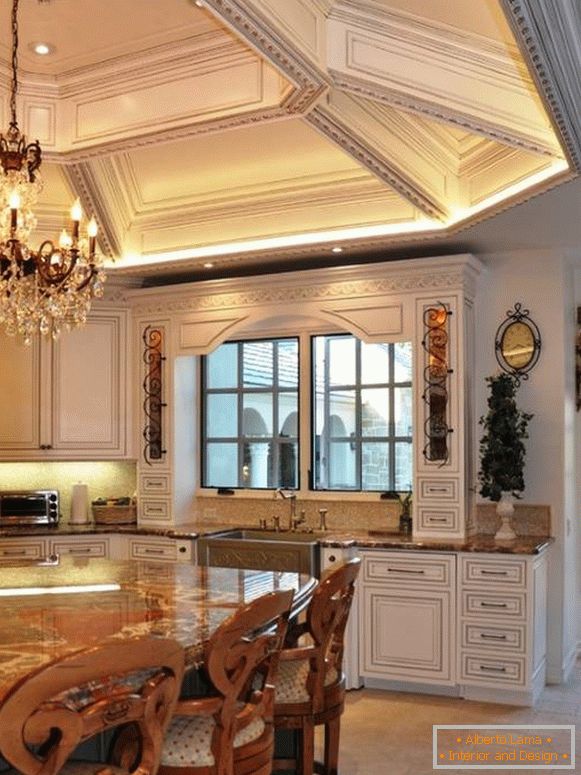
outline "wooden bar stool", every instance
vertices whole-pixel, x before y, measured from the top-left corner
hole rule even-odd
[[[305,623],[292,627],[287,638],[287,644],[281,653],[275,696],[274,720],[275,728],[298,730],[299,750],[297,760],[275,759],[273,769],[296,769],[300,775],[311,775],[316,772],[326,775],[337,775],[340,729],[340,718],[344,710],[345,679],[342,669],[345,630],[354,593],[354,585],[360,568],[360,559],[353,559],[322,579],[312,598]],[[325,724],[324,763],[314,762],[314,726]]]
[[[286,633],[293,591],[271,593],[257,599],[222,623],[209,640],[205,652],[204,667],[212,687],[210,696],[180,701],[166,734],[159,775],[271,775],[274,744],[273,714],[274,682],[280,650]]]
[[[138,638],[112,642],[75,653],[41,668],[15,685],[0,707],[0,753],[16,769],[7,771],[12,775],[84,775],[129,773],[128,768],[92,762],[67,761],[77,746],[101,732],[126,724],[134,725],[139,735],[140,744],[137,759],[139,775],[155,775],[159,764],[163,735],[179,695],[184,667],[184,652],[177,642],[171,639]]]

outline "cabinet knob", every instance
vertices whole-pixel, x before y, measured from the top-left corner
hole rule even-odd
[[[186,547],[182,546],[179,547],[179,552],[181,553],[185,553],[186,551]]]
[[[336,556],[334,555],[329,555],[328,559],[330,563],[331,562],[335,562],[336,560]]]

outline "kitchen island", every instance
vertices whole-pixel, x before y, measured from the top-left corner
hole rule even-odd
[[[175,638],[185,647],[187,665],[193,668],[201,665],[205,643],[213,631],[242,605],[263,594],[278,590],[294,589],[293,615],[308,604],[317,582],[309,576],[293,573],[197,567],[187,563],[175,564],[109,560],[66,556],[53,563],[32,564],[18,563],[0,565],[0,595],[2,599],[2,616],[0,620],[0,702],[15,683],[43,665],[77,650],[97,644],[108,638],[127,638],[146,635]]]

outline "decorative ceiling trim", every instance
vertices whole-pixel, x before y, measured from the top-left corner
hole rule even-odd
[[[323,134],[334,142],[381,180],[391,186],[410,203],[429,216],[443,221],[448,214],[444,208],[424,191],[415,185],[413,180],[404,175],[403,171],[395,169],[360,137],[354,135],[351,129],[346,125],[326,107],[318,106],[305,117],[306,121],[314,126]]]
[[[233,30],[254,49],[259,51],[263,56],[283,73],[297,87],[297,91],[291,94],[284,103],[285,110],[292,113],[303,113],[308,111],[328,89],[327,75],[311,61],[290,41],[283,38],[278,31],[268,27],[266,21],[246,3],[241,0],[204,0],[206,7],[210,10],[225,24]]]
[[[225,286],[224,281],[204,281],[186,286],[149,289],[130,291],[128,297],[135,314],[183,313],[199,310],[218,310],[253,307],[257,305],[272,304],[278,307],[297,301],[327,301],[339,299],[382,297],[386,294],[440,289],[461,288],[472,296],[476,279],[481,270],[481,264],[468,254],[438,258],[409,260],[387,264],[377,263],[356,267],[335,267],[329,270],[303,270],[273,277],[236,278],[229,280]]]
[[[550,147],[532,140],[529,136],[518,134],[494,122],[475,117],[467,113],[449,109],[444,105],[413,97],[385,86],[370,83],[364,79],[353,76],[348,76],[339,71],[329,70],[335,87],[351,93],[436,120],[459,127],[467,131],[516,148],[543,155],[555,157],[554,149]]]
[[[504,11],[532,73],[539,91],[545,102],[562,140],[568,159],[577,172],[581,174],[581,81],[579,77],[581,70],[581,10],[576,0],[501,0]]]

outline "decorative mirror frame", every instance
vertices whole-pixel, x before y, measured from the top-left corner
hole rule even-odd
[[[496,331],[495,340],[495,353],[497,361],[502,370],[514,377],[516,386],[519,387],[522,380],[528,380],[530,371],[534,368],[539,359],[542,345],[540,332],[536,324],[530,317],[530,310],[522,308],[521,302],[515,302],[514,309],[506,311],[506,317],[501,323]],[[530,331],[532,335],[533,345],[533,350],[530,360],[522,367],[513,367],[505,358],[502,350],[503,344],[503,340],[506,330],[517,322],[523,323]]]

